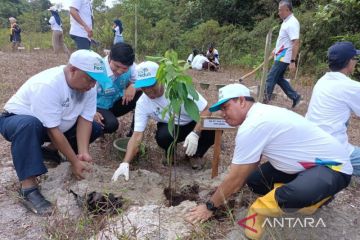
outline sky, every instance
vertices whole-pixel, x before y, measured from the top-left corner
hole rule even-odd
[[[63,8],[68,10],[69,9],[69,5],[71,0],[50,0],[50,2],[54,4],[58,3],[62,3],[63,7]],[[106,4],[107,6],[111,7],[113,6],[112,2],[115,0],[106,0]]]

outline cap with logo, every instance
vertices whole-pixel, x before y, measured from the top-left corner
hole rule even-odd
[[[156,76],[159,66],[157,63],[150,61],[146,61],[141,63],[136,66],[136,79],[134,87],[137,88],[149,87],[154,85],[157,81]]]
[[[345,66],[350,59],[357,55],[360,55],[360,50],[357,50],[351,42],[343,41],[345,42],[337,42],[331,46],[328,50],[328,61],[330,66],[332,66],[336,67],[340,69],[347,66]]]
[[[112,86],[112,82],[111,80],[107,75],[105,67],[103,60],[101,56],[95,52],[90,50],[82,49],[83,50],[78,50],[71,54],[69,61],[70,64],[75,67],[83,71],[88,75],[95,80],[100,84],[102,88],[106,89]]]
[[[219,110],[221,109],[221,105],[225,103],[231,99],[234,98],[242,96],[246,97],[250,97],[250,90],[245,86],[241,84],[229,84],[219,89],[219,98],[218,102],[211,106],[209,109],[210,112],[214,112]]]

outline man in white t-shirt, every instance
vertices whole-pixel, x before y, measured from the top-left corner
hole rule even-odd
[[[163,110],[171,103],[165,96],[165,91],[164,86],[157,81],[156,76],[159,65],[154,62],[147,61],[140,63],[137,67],[137,79],[135,83],[135,88],[141,89],[144,93],[139,99],[136,104],[135,113],[135,123],[134,132],[128,144],[126,154],[123,162],[115,172],[112,179],[116,181],[120,175],[125,175],[125,180],[129,180],[129,162],[134,158],[138,151],[138,146],[142,141],[145,129],[150,118],[157,121],[157,129],[155,139],[159,146],[167,152],[174,139],[169,132],[168,128],[169,114],[165,114],[164,119],[162,116]],[[207,130],[201,131],[201,123],[194,121],[186,111],[183,104],[180,110],[180,116],[175,118],[174,123],[179,126],[177,142],[181,142],[185,141],[184,146],[186,149],[186,155],[197,159],[201,159],[208,149],[214,144],[215,132]],[[199,100],[195,101],[201,116],[208,116],[211,114],[208,110],[208,105],[206,100],[199,94]],[[194,170],[202,167],[197,160],[191,163]]]
[[[351,42],[337,42],[328,49],[328,60],[330,71],[320,78],[314,86],[306,118],[339,140],[344,146],[350,155],[350,159],[354,169],[353,175],[360,176],[360,147],[351,145],[348,139],[347,128],[351,113],[360,116],[360,83],[347,77],[354,72],[355,67],[359,60],[360,50],[356,50],[354,46]]]
[[[259,103],[255,103],[248,88],[240,84],[231,84],[219,89],[219,101],[210,108],[211,112],[221,110],[224,118],[229,125],[239,127],[236,137],[236,143],[231,166],[228,174],[207,203],[197,206],[187,216],[187,220],[193,223],[206,220],[212,216],[214,211],[232,194],[238,192],[245,183],[256,193],[264,195],[256,200],[249,209],[248,218],[245,225],[251,227],[251,230],[245,228],[245,234],[251,239],[260,239],[263,231],[262,226],[266,216],[279,216],[285,212],[296,212],[311,214],[332,196],[348,185],[351,179],[352,167],[347,153],[341,144],[333,137],[298,114],[283,108]],[[261,156],[267,157],[268,161],[259,166]]]
[[[207,57],[206,57],[201,53],[195,56],[192,61],[191,64],[192,69],[199,70],[210,70],[215,68],[216,66],[215,64],[209,61]]]
[[[109,80],[104,70],[104,66],[101,56],[89,50],[78,50],[71,55],[68,65],[55,67],[36,74],[24,83],[16,93],[8,101],[4,107],[4,111],[0,116],[0,132],[6,140],[11,141],[11,151],[16,172],[21,184],[20,194],[22,202],[28,209],[39,215],[46,215],[51,213],[51,203],[44,198],[37,185],[37,177],[48,172],[43,161],[43,156],[41,147],[44,142],[51,142],[71,163],[72,171],[76,178],[83,179],[85,171],[91,170],[92,157],[89,152],[89,143],[95,140],[101,133],[101,126],[93,120],[96,109],[96,91],[94,87],[97,82],[105,85]]]
[[[93,36],[93,15],[92,4],[91,0],[71,0],[70,7],[70,36],[75,42],[77,49],[90,49],[91,45],[91,40]]]
[[[279,4],[278,14],[283,21],[279,33],[275,48],[273,51],[274,59],[274,63],[267,77],[266,84],[265,94],[264,99],[264,103],[270,102],[273,91],[276,84],[278,84],[287,96],[293,101],[292,108],[293,108],[300,102],[301,96],[293,89],[288,81],[284,78],[284,74],[288,66],[291,72],[294,73],[296,68],[296,60],[299,49],[300,41],[299,42],[300,29],[300,25],[298,21],[295,17],[292,12],[292,5],[290,1],[282,0]]]

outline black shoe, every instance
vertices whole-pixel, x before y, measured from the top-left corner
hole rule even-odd
[[[293,108],[294,108],[300,103],[301,97],[299,94],[295,99],[293,99],[292,109]]]
[[[52,162],[57,164],[58,166],[61,162],[65,162],[65,159],[62,158],[57,150],[53,150],[46,147],[41,147],[42,155],[43,153],[43,158],[45,162]]]
[[[21,203],[29,210],[34,213],[40,216],[47,216],[51,215],[52,211],[52,204],[47,200],[45,198],[41,193],[37,187],[36,189],[27,194],[23,194],[22,190],[19,191]]]

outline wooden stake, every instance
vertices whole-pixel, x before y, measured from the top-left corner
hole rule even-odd
[[[221,144],[222,130],[215,130],[215,136],[214,149],[214,153],[212,163],[212,178],[218,176],[218,167],[220,158],[221,148]]]

